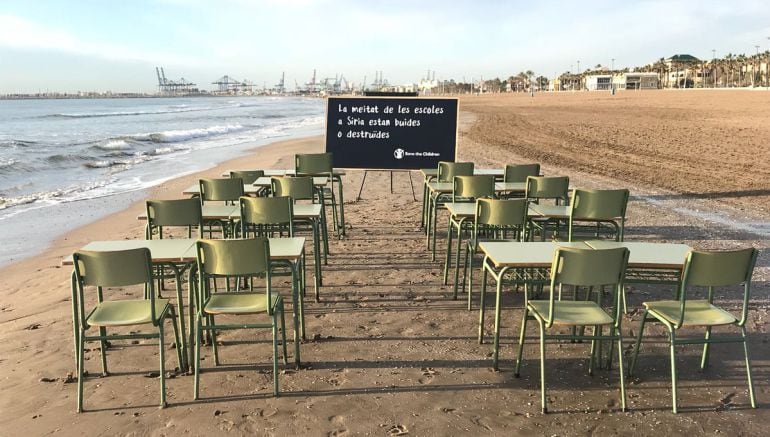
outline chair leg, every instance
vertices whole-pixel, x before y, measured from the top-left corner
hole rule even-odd
[[[84,366],[84,338],[85,333],[82,329],[78,338],[77,363],[78,380],[77,393],[77,412],[79,413],[83,411],[83,387],[85,375]]]
[[[677,404],[677,376],[676,367],[675,344],[675,332],[669,328],[670,342],[670,353],[672,385],[672,410],[675,415],[678,411]]]
[[[480,296],[479,322],[478,338],[479,344],[483,344],[484,333],[485,301],[486,292],[487,284],[487,273],[486,269],[482,265],[482,284]]]
[[[107,334],[105,327],[99,327],[99,334],[101,338],[100,341],[100,354],[102,370],[102,376],[108,376],[106,356],[107,342],[105,338]]]
[[[516,365],[514,375],[517,379],[520,375],[520,371],[521,365],[523,358],[523,353],[524,345],[526,337],[526,329],[528,317],[528,309],[524,308],[521,326],[521,328],[518,346],[518,351],[516,361]]]
[[[176,322],[176,315],[173,307],[170,308],[170,313],[173,329],[174,339],[176,346],[177,358],[179,366],[180,371],[184,371],[184,369],[188,364],[186,360],[187,351],[182,347],[180,347],[180,339],[181,337]],[[180,319],[183,318],[180,314]]]
[[[633,376],[635,373],[637,361],[638,356],[640,349],[643,333],[647,319],[647,310],[643,312],[640,324],[635,343],[634,352],[632,356],[629,364],[628,373],[629,376]]]
[[[163,320],[158,324],[159,334],[159,362],[160,369],[159,373],[160,385],[160,408],[165,408],[167,404],[166,402],[165,381],[165,364],[164,331]],[[176,323],[173,320],[172,323]]]
[[[593,376],[594,370],[594,366],[596,361],[597,343],[598,342],[596,338],[601,335],[600,326],[598,325],[594,325],[593,330],[593,339],[591,340],[590,351],[589,365],[588,372],[589,376]],[[602,359],[599,357],[599,361]]]
[[[199,400],[199,387],[200,373],[201,351],[201,344],[203,339],[202,330],[202,323],[201,318],[199,315],[197,318],[195,332],[196,332],[195,341],[194,368],[194,400]]]
[[[277,328],[277,322],[275,313],[273,313],[272,318],[272,334],[273,356],[273,367],[274,385],[273,390],[274,396],[278,396],[279,392],[278,381],[278,363]]]
[[[756,408],[756,402],[753,383],[752,376],[750,361],[749,355],[748,344],[746,337],[746,330],[743,325],[741,328],[743,340],[743,344],[747,374],[747,380],[749,388],[749,392],[750,402],[752,408]]]
[[[461,258],[462,246],[461,241],[462,243],[461,225],[458,228],[458,235],[456,247],[456,254],[454,276],[454,299],[457,300],[457,291],[458,287],[460,266]]]
[[[281,337],[283,352],[283,356],[284,366],[288,366],[288,359],[287,348],[285,320],[285,307],[282,299],[280,303],[280,309],[281,331],[282,339]]]
[[[211,329],[209,331],[211,337],[211,341],[213,352],[215,364],[217,366],[221,365],[220,364],[218,352],[218,344],[216,336],[217,336],[216,329]],[[212,315],[208,315],[208,325],[213,328],[214,328],[215,324],[215,317]]]
[[[544,414],[548,412],[547,407],[546,387],[545,380],[545,327],[542,320],[538,320],[539,327],[540,333],[540,358],[541,364],[540,368],[541,378],[541,401],[542,411]]]
[[[472,292],[473,260],[473,256],[470,250],[470,246],[466,246],[466,250],[465,257],[466,255],[463,277],[463,287],[464,289],[466,285],[465,282],[467,277],[467,289],[468,311],[472,310]],[[466,291],[463,289],[464,293]]]
[[[443,273],[443,284],[448,286],[448,273],[450,266],[451,262],[452,242],[453,226],[451,214],[448,219],[447,233],[446,252]],[[459,238],[459,228],[458,230],[458,240]],[[456,299],[456,295],[454,298]]]
[[[706,328],[706,330],[702,357],[701,364],[701,370],[705,370],[708,365],[709,353],[709,349],[710,345],[709,341],[711,334],[711,328],[710,326]]]
[[[620,328],[615,328],[617,337],[618,355],[618,365],[620,380],[621,402],[621,409],[623,412],[627,411],[626,398],[624,369],[623,358],[622,335]]]

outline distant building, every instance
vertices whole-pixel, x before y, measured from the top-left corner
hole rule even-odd
[[[657,73],[653,72],[633,72],[629,73],[622,74],[623,79],[621,82],[621,89],[627,89],[639,90],[648,89],[655,89],[659,88],[659,77]]]
[[[608,74],[595,74],[585,76],[585,89],[592,91],[610,91],[612,84],[612,75]]]

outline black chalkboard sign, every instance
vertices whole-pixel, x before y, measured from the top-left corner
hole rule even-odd
[[[334,166],[338,168],[371,169],[409,169],[436,168],[439,161],[454,161],[456,150],[458,110],[457,98],[328,97],[327,106],[326,151],[333,153]]]

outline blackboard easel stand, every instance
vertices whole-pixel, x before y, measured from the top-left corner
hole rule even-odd
[[[411,176],[411,170],[365,170],[356,200],[357,201],[361,200],[361,195],[366,178],[368,171],[390,171],[390,193],[393,194],[393,172],[406,172],[408,175],[412,194],[414,201],[417,201],[414,188],[413,182]]]

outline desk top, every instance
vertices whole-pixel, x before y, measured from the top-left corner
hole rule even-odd
[[[693,249],[686,244],[664,243],[636,242],[618,242],[602,240],[590,240],[585,243],[595,249],[600,249],[620,247],[626,247],[630,250],[629,259],[629,266],[637,268],[642,268],[665,269],[665,268],[676,269],[682,268],[687,253]]]
[[[191,196],[200,196],[200,185],[196,183],[196,184],[190,186],[183,190],[182,195]],[[257,194],[263,188],[261,187],[254,186],[250,184],[244,184],[244,194],[248,195],[251,194]]]
[[[485,241],[479,243],[480,250],[491,260],[496,267],[550,267],[552,263],[554,252],[557,247],[571,247],[587,249],[591,247],[582,242],[571,243],[563,242],[505,242]]]
[[[474,175],[492,175],[498,177],[502,177],[504,174],[504,169],[490,168],[479,168],[474,170]],[[425,179],[437,177],[438,172],[438,168],[426,168],[422,169],[419,169]]]
[[[93,241],[84,246],[81,250],[94,251],[109,251],[135,249],[145,247],[150,249],[153,262],[181,262],[187,251],[192,247],[194,252],[194,246],[197,239],[166,239],[144,240],[135,239],[137,240]],[[71,254],[62,260],[62,265],[73,265],[73,259]]]
[[[196,239],[170,239],[140,240],[95,241],[89,243],[80,250],[103,251],[125,250],[145,247],[151,250],[152,261],[156,263],[167,262],[191,262],[197,260],[196,245]],[[292,237],[290,238],[269,238],[269,242],[271,254],[271,260],[288,260],[293,261],[299,259],[302,255],[305,241],[305,237]],[[73,259],[71,255],[62,259],[62,265],[73,265]]]
[[[265,176],[266,177],[261,177],[255,180],[254,184],[253,182],[254,187],[271,187],[271,177]],[[319,186],[325,186],[328,182],[328,177],[313,177],[313,181],[314,185]]]
[[[481,242],[479,246],[481,251],[489,257],[496,267],[550,267],[555,249],[559,247],[571,247],[600,249],[620,247],[626,247],[630,250],[629,259],[629,267],[634,268],[669,269],[679,269],[683,266],[686,253],[692,249],[688,246],[683,244],[635,242],[619,242],[596,240],[571,243],[563,242]]]
[[[265,177],[275,176],[294,175],[296,171],[293,169],[263,169]],[[347,174],[343,169],[335,168],[333,170],[333,176],[343,176]],[[241,170],[229,170],[222,173],[221,177],[230,177],[230,171],[252,171],[255,169],[247,170],[239,169]]]
[[[530,215],[536,215],[536,216],[553,218],[558,219],[565,219],[569,218],[570,212],[570,206],[564,205],[546,205],[536,204],[532,203],[534,204],[530,204],[530,212],[534,211],[536,213]]]
[[[526,183],[520,182],[502,183],[504,182],[495,182],[495,192],[509,192],[513,191],[522,192],[526,191]],[[431,181],[426,184],[430,190],[435,193],[452,193],[454,188],[454,182],[443,182]]]
[[[202,206],[202,216],[204,220],[214,220],[218,219],[223,220],[236,219],[240,217],[240,205],[225,205],[221,204],[207,203]],[[293,208],[293,218],[316,218],[321,216],[321,204],[303,204],[295,204]],[[137,220],[147,220],[146,211],[137,216]]]
[[[456,218],[475,218],[476,204],[475,202],[451,202],[449,203],[445,203],[444,205],[452,216]],[[528,212],[528,216],[543,216],[539,212],[534,210],[532,204],[530,204]]]

